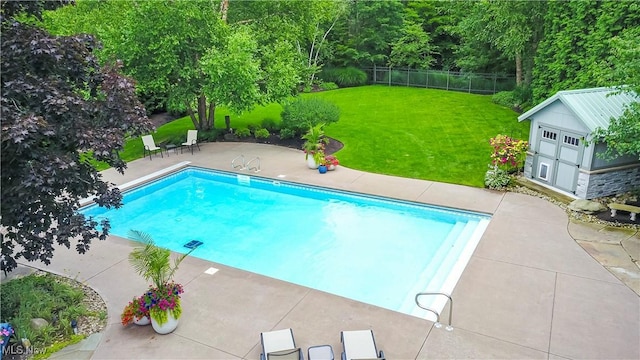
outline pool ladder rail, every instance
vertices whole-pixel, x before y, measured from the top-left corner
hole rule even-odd
[[[233,159],[231,163],[232,169],[246,170],[251,171],[257,172],[261,171],[261,165],[259,157],[255,157],[247,161],[244,155],[240,155]]]
[[[432,313],[436,315],[436,321],[433,327],[440,328],[443,326],[440,322],[440,314],[436,311],[430,308],[428,308],[420,303],[419,298],[423,296],[443,296],[447,297],[449,305],[449,311],[448,324],[445,328],[448,332],[453,330],[452,324],[451,326],[453,307],[453,300],[451,295],[445,293],[439,292],[422,292],[415,295],[415,302],[417,306]]]

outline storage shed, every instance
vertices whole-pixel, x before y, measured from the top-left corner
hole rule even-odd
[[[610,161],[602,159],[598,154],[606,151],[606,144],[601,142],[593,143],[591,135],[597,128],[608,128],[611,118],[617,118],[623,114],[625,106],[635,101],[640,101],[638,97],[628,93],[617,93],[615,88],[593,88],[579,90],[561,91],[557,93],[518,117],[518,121],[531,120],[528,150],[523,173],[527,178],[542,185],[575,198],[590,199],[618,194],[640,187],[640,160],[634,156],[622,156]]]

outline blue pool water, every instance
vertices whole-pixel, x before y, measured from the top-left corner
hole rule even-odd
[[[215,262],[287,281],[397,311],[418,316],[425,315],[415,306],[414,295],[422,291],[452,291],[490,218],[486,215],[325,189],[196,168],[188,168],[124,193],[123,208],[110,210],[91,205],[81,210],[86,216],[108,217],[112,225],[111,233],[125,238],[131,228],[151,234],[157,244],[182,253],[188,250],[183,246],[193,239],[203,242],[191,255]]]

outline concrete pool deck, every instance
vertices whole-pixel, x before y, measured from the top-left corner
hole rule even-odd
[[[58,359],[258,359],[261,353],[259,332],[285,328],[293,328],[297,346],[306,351],[311,345],[330,344],[338,360],[341,352],[340,330],[373,329],[378,347],[391,359],[477,358],[506,359],[640,359],[640,298],[631,288],[638,289],[640,280],[623,255],[603,248],[623,238],[637,248],[638,232],[603,232],[602,228],[570,222],[564,210],[544,200],[523,194],[499,192],[456,185],[367,173],[342,167],[323,176],[306,167],[302,151],[261,144],[231,143],[205,143],[195,154],[170,152],[169,156],[140,159],[130,163],[124,176],[110,169],[103,172],[105,180],[121,185],[184,161],[196,166],[232,171],[231,162],[237,156],[260,157],[261,172],[235,171],[240,173],[378,195],[493,214],[492,219],[454,291],[453,332],[434,327],[432,322],[274,279],[191,257],[185,260],[176,274],[176,280],[184,285],[183,312],[178,328],[170,335],[157,335],[151,327],[121,326],[119,317],[124,304],[146,289],[146,283],[130,267],[127,257],[134,243],[114,236],[103,242],[94,241],[88,254],[79,255],[72,249],[58,248],[49,267],[37,262],[25,264],[77,279],[94,288],[108,305],[108,326],[103,332],[53,355]],[[608,254],[610,271],[593,257],[589,253]],[[613,275],[615,267],[627,276],[624,283]],[[577,241],[595,244],[588,253]],[[204,272],[211,267],[219,269],[213,276]],[[443,323],[448,314],[442,313]]]

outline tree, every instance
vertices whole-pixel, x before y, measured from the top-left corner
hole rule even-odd
[[[38,16],[43,8],[53,6],[49,1],[16,3],[3,1],[1,24],[2,32],[1,87],[2,131],[1,216],[2,270],[10,271],[17,266],[16,260],[23,258],[29,261],[39,260],[48,264],[53,256],[55,242],[69,248],[73,240],[79,253],[89,250],[92,238],[105,239],[109,232],[109,220],[100,221],[100,229],[96,229],[98,222],[77,212],[81,199],[91,197],[102,207],[120,207],[122,197],[118,189],[104,182],[92,164],[93,159],[107,163],[122,173],[127,165],[118,157],[118,151],[123,149],[125,136],[135,136],[152,129],[144,108],[136,98],[133,82],[119,74],[119,65],[100,66],[93,52],[99,45],[91,36],[55,37],[40,29],[17,21],[15,17]]]
[[[392,46],[389,62],[389,66],[400,66],[418,68],[430,68],[435,62],[433,55],[434,50],[431,44],[429,35],[425,32],[420,24],[412,23],[408,22],[403,29],[403,34]]]
[[[328,36],[335,26],[338,20],[342,18],[346,13],[347,5],[346,1],[337,1],[332,0],[328,1],[315,1],[306,4],[316,7],[311,10],[312,17],[307,24],[306,31],[303,32],[305,49],[307,49],[307,70],[310,74],[308,84],[310,85],[314,82],[315,76],[321,68],[322,64],[321,52],[328,52],[327,39]],[[330,57],[328,53],[326,57]]]
[[[391,45],[399,39],[403,23],[403,5],[399,0],[379,1],[368,1],[350,0],[347,15],[339,21],[330,40],[340,43],[335,49],[331,65],[346,66],[357,66],[377,64],[382,65],[387,63],[391,50]]]
[[[626,85],[619,87],[619,91],[627,92],[639,97],[640,93],[640,27],[632,27],[625,30],[619,35],[610,40],[612,52],[608,62],[613,65],[609,68],[603,67],[609,71],[609,82],[621,84]],[[628,105],[622,116],[616,119],[611,119],[608,129],[599,129],[594,133],[595,137],[601,139],[608,145],[605,157],[612,158],[618,155],[631,155],[640,157],[640,100]]]
[[[138,81],[142,90],[146,92],[167,94],[168,108],[187,110],[197,130],[208,130],[214,127],[215,109],[220,105],[227,106],[237,112],[247,110],[256,105],[280,100],[292,94],[299,81],[298,71],[295,63],[296,55],[294,44],[282,38],[269,42],[261,42],[263,36],[248,22],[228,24],[224,21],[217,2],[205,1],[146,1],[128,4],[117,32],[102,40],[107,44],[104,49],[111,49],[111,57],[122,59],[127,73]],[[222,6],[231,22],[234,4],[223,2]],[[254,6],[263,6],[259,1]],[[247,6],[251,6],[254,2],[248,2]],[[241,44],[249,46],[245,49]]]
[[[624,30],[636,27],[640,20],[640,5],[636,2],[614,1],[554,1],[549,3],[543,26],[545,35],[539,46],[535,59],[534,78],[532,85],[534,101],[539,102],[561,90],[565,90],[594,87],[619,85],[618,79],[614,81],[603,69],[611,69],[612,51],[610,39],[617,36]]]
[[[453,11],[450,11],[451,3],[437,0],[407,0],[405,3],[405,23],[412,23],[421,24],[425,33],[429,35],[432,55],[435,60],[434,67],[440,69],[449,70],[455,68],[455,61],[454,52],[459,40],[451,33],[450,28],[457,23],[456,17],[462,14],[457,14]]]
[[[527,1],[494,0],[490,1],[461,3],[460,11],[467,12],[456,28],[464,43],[471,43],[480,42],[490,45],[502,53],[505,57],[514,62],[516,81],[517,85],[529,84],[532,77],[533,59],[538,43],[542,37],[542,33],[540,25],[546,9],[546,1]],[[477,44],[470,47],[477,48]]]

